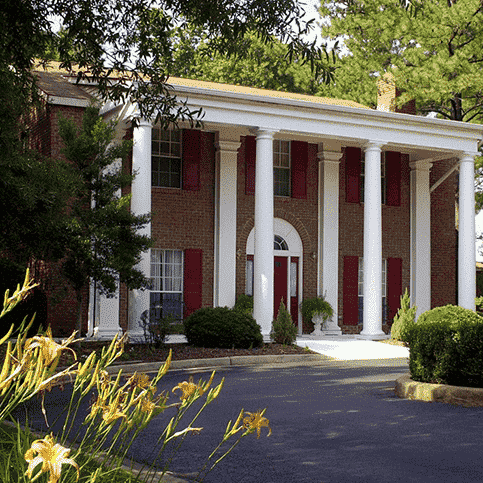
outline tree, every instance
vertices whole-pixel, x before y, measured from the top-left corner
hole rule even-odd
[[[419,114],[435,113],[441,118],[458,121],[478,123],[483,122],[483,53],[481,46],[483,39],[483,3],[479,0],[449,0],[445,2],[408,0],[365,0],[359,1],[345,0],[334,2],[323,0],[320,12],[326,21],[322,28],[322,35],[342,42],[341,50],[346,56],[334,75],[334,89],[322,86],[322,90],[333,92],[354,85],[353,80],[358,79],[358,88],[350,90],[353,100],[366,104],[368,100],[377,101],[377,91],[375,78],[389,71],[394,75],[396,86],[402,91],[396,103],[401,106],[414,98]],[[481,183],[483,165],[480,158],[476,164],[476,211],[480,210],[483,205],[483,194],[477,190]]]
[[[150,282],[135,266],[141,260],[141,253],[152,246],[151,238],[137,232],[150,221],[150,214],[138,215],[132,214],[129,208],[130,194],[121,195],[121,190],[131,184],[134,176],[116,168],[116,160],[125,159],[132,147],[132,142],[124,140],[118,144],[113,143],[114,135],[114,125],[105,123],[95,107],[86,108],[83,120],[82,128],[78,131],[74,121],[59,118],[59,131],[65,146],[63,153],[77,175],[78,182],[75,189],[66,230],[66,255],[62,262],[63,272],[76,292],[78,302],[80,323],[80,305],[82,298],[82,291],[89,283],[90,279],[94,280],[101,292],[109,296],[115,292],[117,282],[124,282],[129,289],[147,288]]]
[[[242,41],[242,49],[246,54],[242,58],[209,52],[209,39],[200,29],[186,28],[176,30],[174,35],[176,46],[172,74],[179,77],[268,89],[305,94],[315,94],[321,79],[317,79],[308,64],[296,59],[292,62],[288,62],[289,49],[287,45],[274,38],[269,44],[265,44],[254,32],[248,32]]]

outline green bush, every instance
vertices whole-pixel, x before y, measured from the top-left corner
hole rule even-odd
[[[401,306],[394,318],[394,321],[391,328],[391,338],[405,342],[407,345],[408,341],[407,338],[407,334],[409,329],[415,322],[415,316],[417,307],[410,307],[410,299],[407,288],[406,289],[404,294],[401,298]]]
[[[483,387],[483,318],[473,311],[459,307],[449,305],[442,307],[438,307],[422,314],[416,323],[412,325],[408,331],[408,336],[410,351],[409,367],[412,379],[418,381],[472,387]]]
[[[243,348],[258,347],[263,344],[263,337],[261,333],[261,329],[252,316],[224,307],[208,307],[200,309],[193,313],[184,321],[185,333],[187,338],[188,344],[199,347],[222,348]]]
[[[271,338],[275,343],[291,345],[295,342],[297,334],[297,327],[293,323],[292,318],[290,314],[287,310],[284,304],[282,299],[280,303],[277,319],[273,321],[272,325]]]
[[[479,312],[483,312],[483,296],[479,296],[481,297],[476,297],[475,300],[476,311]]]
[[[244,294],[240,294],[237,298],[236,302],[233,308],[234,311],[240,312],[247,315],[252,316],[254,307],[253,296],[251,296]]]

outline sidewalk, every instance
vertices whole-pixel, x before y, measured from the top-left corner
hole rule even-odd
[[[330,357],[340,360],[359,360],[380,359],[409,358],[409,349],[405,347],[397,346],[380,342],[356,339],[356,337],[348,335],[343,336],[327,337],[323,339],[314,339],[309,336],[298,337],[295,344],[301,347],[307,347],[311,350]]]
[[[327,337],[323,339],[315,339],[309,336],[299,336],[296,340],[296,345],[303,347],[307,347],[313,351],[326,356],[340,360],[359,360],[380,359],[409,358],[409,348],[387,344],[380,342],[356,339],[356,336],[346,335],[342,336],[337,336]],[[167,343],[185,343],[186,339],[184,335],[172,335],[167,337]]]

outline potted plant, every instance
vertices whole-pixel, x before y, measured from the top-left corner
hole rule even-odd
[[[311,335],[322,335],[322,328],[333,315],[333,309],[328,301],[322,296],[315,297],[306,299],[301,302],[300,307],[303,318],[307,321],[312,321],[314,324],[314,330]]]

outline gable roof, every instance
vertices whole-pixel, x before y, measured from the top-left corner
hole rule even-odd
[[[279,91],[228,84],[211,82],[175,77],[169,77],[167,81],[167,85],[173,87],[176,91],[176,87],[184,87],[196,89],[206,89],[215,92],[222,92],[248,95],[263,98],[286,99],[299,100],[317,104],[359,108],[373,110],[372,108],[366,106],[350,100],[338,99]],[[35,72],[39,79],[39,88],[49,96],[60,98],[64,98],[92,100],[92,96],[82,88],[82,84],[76,84],[77,75],[75,71],[70,72],[65,69],[60,68],[61,63],[52,61],[44,67],[36,66]],[[112,75],[114,80],[116,75]]]

